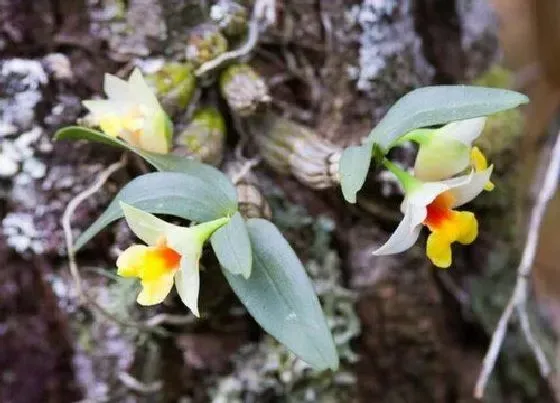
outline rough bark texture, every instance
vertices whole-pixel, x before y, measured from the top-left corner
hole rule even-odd
[[[51,402],[111,398],[120,401],[177,401],[185,396],[197,401],[260,401],[468,402],[489,334],[509,289],[506,282],[497,295],[491,292],[494,282],[503,279],[515,254],[515,228],[506,214],[508,197],[515,192],[515,176],[509,175],[516,136],[501,125],[494,127],[504,141],[491,150],[502,164],[503,193],[477,209],[488,216],[500,216],[483,229],[483,241],[459,256],[458,268],[449,275],[434,272],[422,256],[420,247],[395,257],[372,257],[370,252],[385,240],[398,219],[399,190],[386,175],[372,172],[358,206],[345,205],[337,189],[316,192],[264,165],[256,170],[277,221],[306,264],[318,289],[326,282],[331,285],[320,296],[329,317],[340,319],[342,369],[336,374],[317,374],[307,370],[258,328],[238,305],[211,259],[206,258],[201,302],[208,317],[200,322],[166,326],[164,335],[120,326],[77,300],[67,268],[60,218],[69,200],[92,182],[95,175],[120,155],[115,150],[92,144],[52,144],[50,137],[56,128],[73,123],[81,115],[80,99],[98,92],[104,71],[128,71],[134,58],[162,57],[181,60],[188,29],[205,18],[198,1],[114,0],[95,2],[63,0],[0,1],[0,99],[0,217],[2,221],[0,260],[0,400],[7,402]],[[357,142],[399,97],[418,86],[469,81],[486,71],[498,55],[493,16],[484,0],[354,1],[285,0],[277,3],[278,23],[264,32],[252,63],[269,81],[275,112],[306,126],[335,147]],[[79,256],[85,284],[97,300],[122,318],[141,320],[159,313],[185,314],[175,296],[158,308],[140,309],[134,305],[135,284],[102,276],[113,271],[116,248],[130,244],[131,235],[121,223],[95,238]],[[513,353],[501,364],[488,401],[549,401],[548,389],[535,373],[529,354],[518,345],[505,345]],[[146,167],[132,157],[127,165],[102,190],[80,206],[71,223],[80,232],[101,212],[117,189]],[[414,151],[404,148],[395,151],[395,158],[410,164]],[[145,384],[140,388],[126,377],[128,372]],[[234,146],[237,136],[232,126],[227,143]],[[204,102],[216,102],[211,89]]]

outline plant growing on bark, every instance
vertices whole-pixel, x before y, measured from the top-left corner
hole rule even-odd
[[[373,253],[379,255],[398,253],[408,249],[416,242],[422,226],[426,226],[431,232],[426,245],[426,255],[437,267],[446,268],[452,264],[451,243],[471,244],[478,235],[478,222],[472,213],[464,211],[455,211],[454,208],[469,202],[484,190],[492,191],[493,187],[490,177],[492,170],[481,150],[471,144],[480,134],[485,122],[484,116],[516,107],[529,101],[527,97],[514,91],[479,87],[459,86],[442,86],[417,89],[407,94],[393,106],[360,146],[351,146],[345,149],[340,159],[340,176],[343,195],[348,202],[355,203],[357,193],[363,185],[369,170],[372,158],[378,166],[384,166],[395,175],[405,192],[405,197],[401,207],[404,217],[389,240]],[[407,141],[414,141],[420,145],[414,168],[414,175],[409,174],[389,161],[386,157],[391,148]],[[437,125],[445,125],[437,129],[429,128]]]
[[[180,155],[168,154],[171,138],[170,121],[139,73],[135,71],[127,82],[108,75],[105,88],[110,100],[85,102],[101,131],[83,127],[62,128],[56,135],[56,139],[88,139],[127,149],[142,157],[158,171],[139,176],[123,187],[106,210],[80,237],[74,246],[76,251],[109,224],[124,217],[135,234],[149,246],[130,246],[116,262],[119,275],[140,278],[143,288],[137,302],[146,305],[161,303],[175,285],[182,302],[198,316],[198,263],[204,242],[208,240],[231,287],[256,321],[268,332],[316,369],[336,369],[339,361],[334,342],[317,297],[301,263],[288,243],[273,223],[261,218],[246,219],[241,216],[237,191],[228,178],[216,168]],[[526,97],[513,91],[457,86],[424,88],[411,92],[398,101],[360,146],[349,147],[341,155],[338,173],[329,173],[329,177],[340,179],[344,198],[353,203],[367,176],[372,157],[377,165],[383,165],[396,175],[407,192],[403,205],[404,218],[394,234],[375,254],[395,253],[409,248],[416,240],[423,224],[431,230],[427,251],[428,257],[439,267],[451,265],[451,244],[456,241],[467,244],[477,237],[478,223],[472,213],[454,211],[453,208],[469,201],[485,188],[490,189],[489,177],[492,172],[480,150],[470,146],[480,132],[485,119],[472,119],[517,106],[528,101]],[[413,176],[391,163],[386,156],[391,147],[409,140],[419,142],[420,150],[416,166],[418,174]],[[163,221],[152,214],[172,215],[189,221],[194,225],[182,228]],[[438,130],[429,127],[456,121]]]
[[[159,171],[139,176],[126,185],[116,196],[105,212],[81,235],[74,246],[77,251],[94,236],[112,222],[124,217],[134,233],[149,246],[135,245],[123,252],[117,262],[118,274],[141,279],[143,289],[138,298],[139,304],[150,305],[162,302],[174,284],[183,303],[198,316],[198,263],[204,241],[208,240],[222,268],[222,273],[249,312],[263,328],[305,361],[317,369],[336,369],[339,361],[334,342],[317,297],[301,263],[288,243],[273,223],[261,218],[244,219],[240,213],[236,189],[227,177],[214,167],[183,156],[168,154],[167,126],[158,126],[158,147],[144,147],[143,136],[151,136],[152,132],[134,129],[134,142],[129,135],[129,116],[127,108],[124,113],[112,114],[110,126],[96,122],[102,131],[76,126],[62,129],[54,136],[58,139],[88,139],[123,148],[138,154]],[[122,96],[110,85],[117,82],[128,93],[137,93],[136,84],[144,91],[147,87],[136,70],[128,83],[111,77],[107,92],[111,100],[98,102],[112,102]],[[152,214],[163,214],[175,216],[198,224],[187,228],[178,227],[157,218]],[[142,106],[144,98],[126,98]],[[146,97],[155,107],[154,96],[151,92]],[[157,110],[168,119],[162,109]],[[112,111],[109,107],[101,112]]]

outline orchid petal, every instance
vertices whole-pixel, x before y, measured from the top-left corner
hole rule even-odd
[[[473,141],[480,136],[486,120],[485,117],[477,118],[458,121],[450,123],[435,131],[433,135],[427,137],[420,144],[414,167],[415,175],[420,179],[424,181],[435,181],[450,177],[462,171],[471,164],[471,146]]]
[[[199,317],[200,315],[198,307],[198,300],[200,285],[199,263],[197,258],[184,255],[181,260],[181,267],[175,274],[175,286],[178,294],[185,305],[192,311],[195,316]]]
[[[427,208],[423,207],[424,213],[424,218],[418,222],[419,217],[423,214],[414,211],[415,206],[409,205],[409,207],[397,228],[385,244],[373,252],[373,255],[387,255],[402,252],[412,247],[418,238],[420,231],[422,227],[421,223],[425,217]],[[422,207],[416,206],[420,209]]]
[[[164,275],[148,280],[143,280],[142,283],[143,288],[137,298],[138,304],[146,306],[158,304],[162,302],[170,292],[173,285],[174,273],[172,271]]]
[[[101,100],[84,100],[81,104],[91,112],[96,118],[100,116],[113,115],[118,115],[122,113],[126,113],[129,107],[129,104],[121,101]]]
[[[144,124],[142,134],[139,138],[139,148],[155,153],[166,154],[169,150],[169,145],[167,129],[167,117],[164,112],[160,109],[150,116],[150,118],[144,120]]]
[[[439,183],[443,184],[449,188],[454,188],[469,184],[472,180],[474,177],[475,173],[472,169],[469,173],[469,174],[456,177],[441,181]]]
[[[449,189],[449,185],[444,182],[428,182],[424,183],[409,194],[407,194],[403,202],[403,206],[405,210],[407,205],[421,206],[425,207],[430,203],[441,193]]]
[[[450,186],[450,191],[454,197],[454,202],[452,206],[453,208],[469,202],[482,192],[489,181],[493,168],[491,165],[488,169],[471,174],[472,178],[468,181],[461,183],[457,182]],[[446,182],[451,182],[451,180]]]
[[[106,94],[110,101],[134,102],[138,102],[138,100],[134,100],[130,94],[129,85],[126,81],[121,79],[114,75],[106,73],[104,79],[104,90]]]
[[[138,277],[142,270],[143,265],[148,249],[148,247],[144,245],[133,245],[121,253],[118,258],[116,263],[117,269],[117,275],[124,277]]]
[[[486,117],[480,117],[476,118],[468,119],[453,122],[444,126],[436,132],[435,137],[443,137],[449,139],[458,141],[467,146],[470,147],[475,139],[479,137],[482,132],[486,121]]]
[[[135,68],[129,78],[128,84],[130,93],[135,101],[137,103],[145,105],[149,108],[153,110],[161,109],[159,102],[152,89],[148,85],[139,69]]]
[[[430,203],[441,193],[448,189],[447,185],[437,182],[432,183],[425,183],[406,197],[401,206],[404,211],[404,216],[397,228],[386,243],[377,250],[372,253],[375,255],[384,255],[398,253],[408,249],[416,242],[422,227],[422,223],[425,219],[427,214],[426,206]]]
[[[137,237],[150,246],[156,245],[159,239],[175,226],[160,219],[150,213],[141,210],[121,201],[120,205],[128,225]]]
[[[426,145],[420,145],[415,162],[414,171],[416,177],[424,181],[435,181],[450,177],[464,170],[470,163],[470,151],[469,147],[457,140],[446,138],[442,138],[434,136]]]

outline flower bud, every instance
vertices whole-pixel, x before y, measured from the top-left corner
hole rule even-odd
[[[186,51],[186,59],[194,64],[195,67],[197,68],[204,63],[214,59],[221,54],[227,51],[228,45],[226,38],[223,36],[218,27],[212,24],[201,24],[194,28],[189,35]]]
[[[269,101],[268,89],[265,82],[256,71],[246,64],[233,64],[223,71],[220,78],[220,87],[222,95],[226,100],[232,111],[241,117],[245,117],[254,114],[260,104]]]
[[[210,17],[214,23],[216,23],[225,34],[229,36],[237,36],[246,32],[248,25],[248,11],[246,7],[234,1],[228,0],[219,0],[218,3],[212,6],[210,12]]]
[[[182,63],[171,62],[165,64],[158,70],[147,75],[146,79],[151,88],[154,90],[164,109],[171,115],[186,109],[192,98],[196,84],[192,66]]]
[[[181,131],[175,141],[176,147],[173,154],[194,157],[202,162],[217,166],[221,163],[223,155],[226,132],[224,119],[218,110],[214,108],[202,108],[195,112],[191,122],[185,129]]]

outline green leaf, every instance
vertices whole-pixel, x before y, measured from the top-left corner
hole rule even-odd
[[[344,198],[350,203],[355,203],[357,193],[363,185],[366,179],[370,165],[371,159],[371,144],[365,144],[360,146],[352,146],[345,149],[342,154],[340,160],[340,166],[339,170],[340,174],[341,187]]]
[[[170,154],[158,154],[145,151],[131,145],[117,138],[111,137],[100,131],[80,126],[72,126],[59,129],[54,136],[55,140],[89,140],[125,149],[133,152],[142,157],[159,171],[170,172],[179,172],[192,174],[216,183],[217,185],[235,191],[231,183],[220,171],[215,168],[192,159]]]
[[[211,243],[214,251],[222,267],[235,275],[241,275],[247,278],[250,276],[252,263],[251,246],[246,226],[244,221],[239,212],[232,216],[229,222],[214,232],[211,238]]]
[[[514,91],[492,88],[456,85],[454,86],[437,86],[420,88],[410,92],[396,102],[379,123],[370,133],[368,137],[368,143],[372,144],[376,143],[383,149],[388,150],[399,137],[414,129],[434,125],[444,124],[452,121],[490,115],[497,112],[517,107],[522,104],[528,103],[529,99],[524,95]]]
[[[273,224],[263,219],[249,219],[247,225],[252,246],[253,262],[251,276],[247,279],[231,273],[227,270],[222,270],[233,290],[257,322],[268,332],[302,359],[318,370],[330,368],[334,370],[338,367],[338,357],[331,333],[327,324],[317,297],[301,263],[287,241]]]
[[[59,129],[54,135],[54,140],[90,140],[109,145],[124,148],[135,152],[135,148],[129,145],[125,142],[117,138],[111,137],[100,131],[85,127],[79,126],[70,126]]]
[[[182,173],[158,172],[139,176],[123,187],[106,210],[79,238],[76,243],[75,250],[79,249],[94,236],[109,224],[123,216],[123,212],[119,204],[121,201],[147,212],[174,215],[182,218],[199,222],[209,221],[234,214],[237,210],[237,202],[235,189],[219,187],[217,183],[195,175]]]

